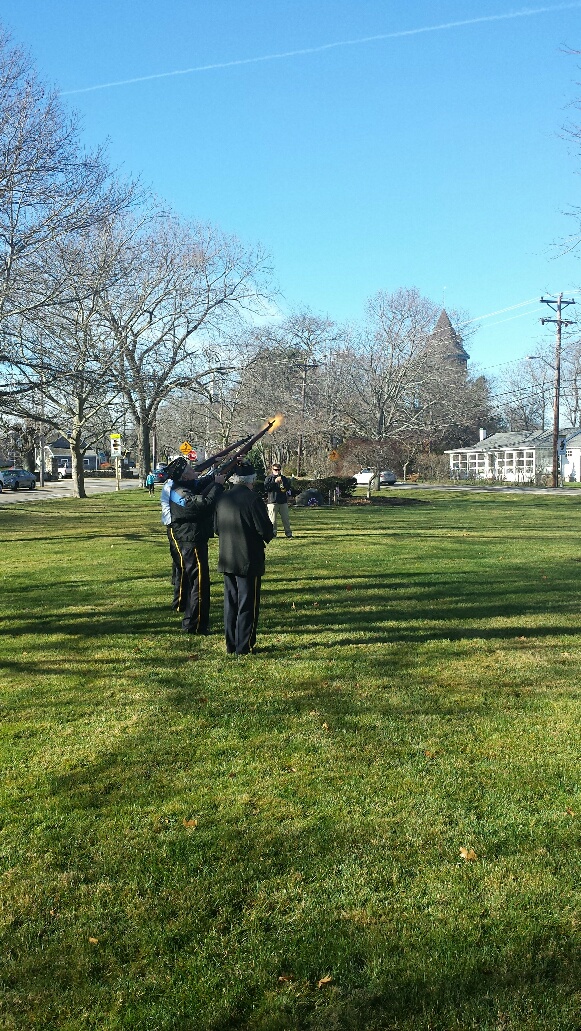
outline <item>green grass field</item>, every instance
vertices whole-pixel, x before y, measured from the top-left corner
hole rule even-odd
[[[581,1028],[579,682],[581,649],[579,505],[576,497],[416,493],[407,504],[292,512],[295,540],[276,539],[269,547],[257,655],[234,660],[223,652],[220,577],[213,586],[214,636],[199,640],[181,635],[171,605],[169,555],[156,501],[137,491],[86,499],[10,505],[0,508],[0,637],[1,873],[0,1028],[72,1031],[345,1031],[448,1031],[577,1031]]]

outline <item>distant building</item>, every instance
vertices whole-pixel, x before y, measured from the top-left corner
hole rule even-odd
[[[428,338],[428,349],[433,356],[446,365],[459,368],[465,373],[467,369],[467,363],[470,357],[463,346],[461,338],[454,329],[446,311],[442,310],[434,329]]]
[[[70,445],[67,439],[61,436],[52,441],[45,444],[44,449],[44,456],[45,470],[56,477],[58,468],[65,466],[72,470],[72,457]],[[96,471],[102,462],[106,461],[106,454],[102,451],[87,449],[83,456],[83,465],[85,472]],[[35,449],[35,459],[36,467],[40,468],[40,450],[38,445]]]
[[[537,430],[539,431],[498,432],[472,446],[445,451],[450,457],[450,475],[452,479],[480,479],[532,484],[538,482],[541,477],[552,472],[553,452],[553,430]],[[560,474],[564,482],[579,482],[581,478],[581,430],[574,428],[563,428],[559,436]]]

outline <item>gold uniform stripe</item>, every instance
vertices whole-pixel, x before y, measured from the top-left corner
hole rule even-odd
[[[171,536],[177,551],[180,558],[180,582],[178,603],[178,607],[181,606],[182,600],[182,595],[184,579],[184,567],[182,554],[177,541],[174,534],[170,524],[170,530]]]

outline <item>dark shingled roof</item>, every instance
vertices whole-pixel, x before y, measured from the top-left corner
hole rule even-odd
[[[441,358],[456,361],[465,369],[470,356],[464,348],[461,339],[454,329],[446,311],[443,309],[433,330],[428,339],[429,346],[434,353],[438,354]]]

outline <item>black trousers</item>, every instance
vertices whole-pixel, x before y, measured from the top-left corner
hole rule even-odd
[[[256,642],[256,635],[260,604],[260,597],[261,577],[252,575],[244,577],[224,573],[224,618],[226,649],[228,653],[246,654],[252,650]]]
[[[207,541],[194,544],[177,535],[174,527],[168,526],[167,531],[174,568],[174,596],[173,607],[183,613],[182,628],[185,632],[204,634],[209,633],[210,591],[210,584]]]

